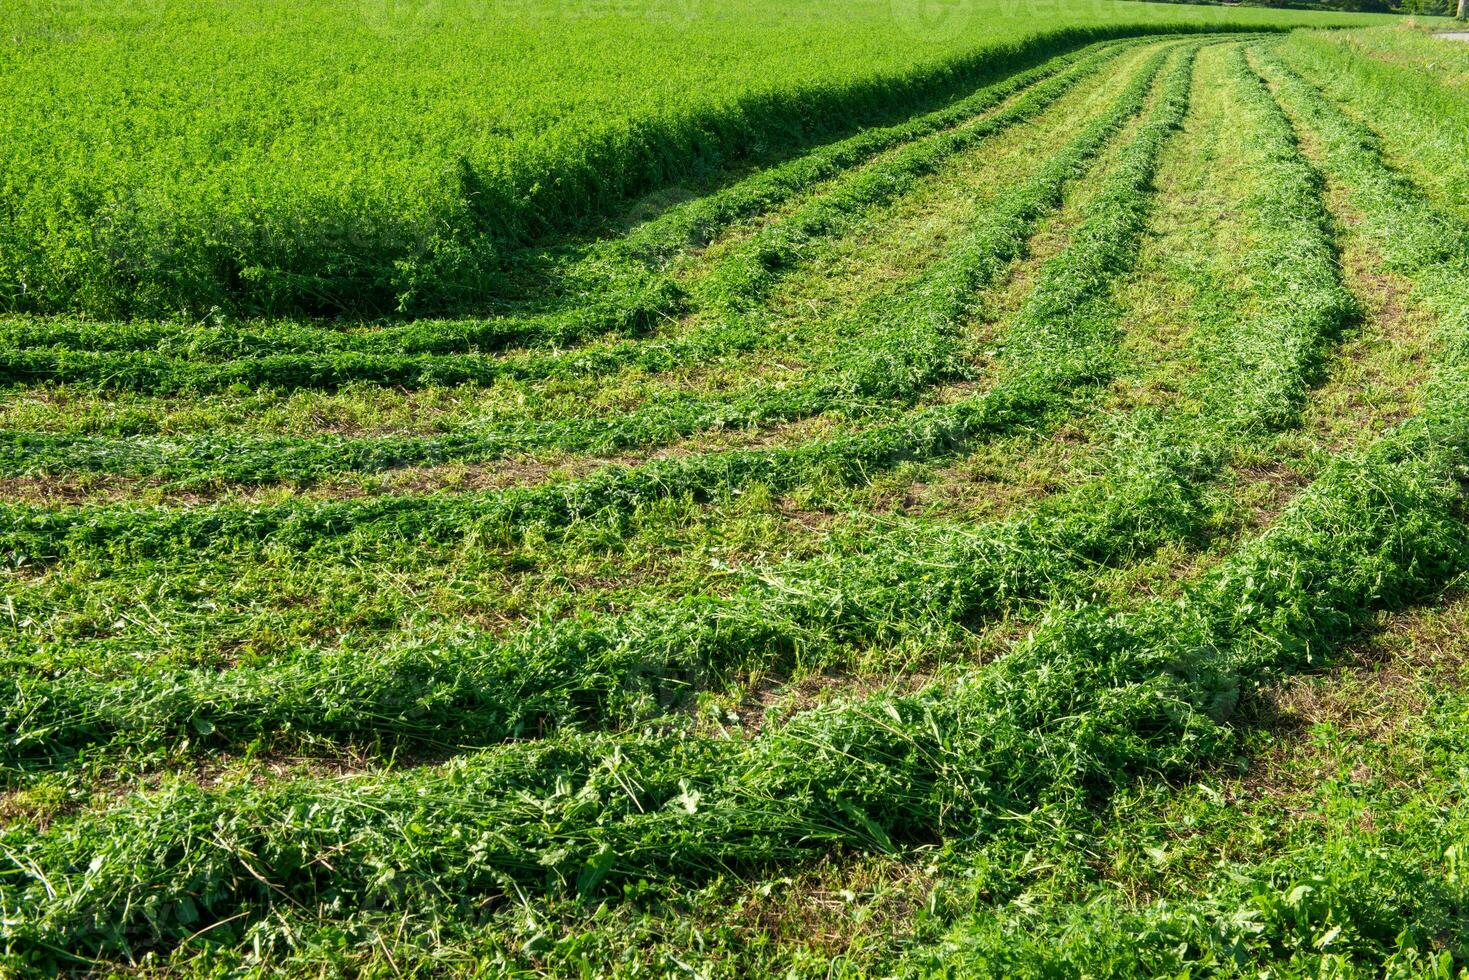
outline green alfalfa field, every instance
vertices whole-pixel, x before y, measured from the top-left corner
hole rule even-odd
[[[1469,963],[1469,48],[1430,36],[1449,21],[1334,12],[1113,2],[370,0],[0,3],[0,976],[1462,977]]]

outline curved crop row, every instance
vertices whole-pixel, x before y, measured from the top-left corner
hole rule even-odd
[[[1460,220],[1469,219],[1469,179],[1461,150],[1469,138],[1469,108],[1463,83],[1464,49],[1444,46],[1442,38],[1421,30],[1375,30],[1368,32],[1301,32],[1292,35],[1287,43],[1272,46],[1279,60],[1346,112],[1349,117],[1372,130],[1388,152],[1388,160],[1438,208]]]
[[[697,200],[677,206],[607,246],[613,253],[657,267],[666,263],[681,250],[713,242],[720,233],[737,222],[765,212],[821,182],[863,163],[881,152],[958,125],[1014,95],[1023,88],[1073,66],[1078,68],[1103,52],[1116,56],[1129,48],[1166,39],[1171,35],[1155,35],[1100,42],[1055,58],[1038,67],[1015,74],[941,110],[888,127],[869,130],[796,159],[760,171],[737,184]]]
[[[1247,387],[1215,388],[1217,399],[1211,409],[1223,426],[1283,428],[1296,422],[1309,385],[1319,372],[1326,344],[1360,314],[1356,301],[1341,282],[1332,238],[1332,219],[1325,206],[1323,179],[1301,155],[1288,119],[1246,63],[1243,46],[1231,51],[1231,75],[1240,98],[1250,106],[1257,121],[1256,143],[1265,150],[1256,163],[1262,174],[1262,191],[1245,205],[1263,219],[1255,223],[1257,242],[1250,253],[1250,271],[1267,299],[1266,315],[1250,320],[1247,330],[1232,322],[1209,346],[1208,370],[1251,381]]]
[[[333,321],[260,321],[247,324],[142,320],[94,321],[79,318],[17,317],[0,320],[0,350],[6,354],[0,379],[7,385],[45,380],[66,382],[91,381],[123,387],[139,382],[105,377],[110,370],[130,375],[142,370],[156,377],[169,365],[181,373],[191,364],[201,368],[215,361],[276,357],[293,364],[308,356],[411,357],[487,353],[523,346],[564,346],[613,332],[637,338],[684,310],[687,297],[672,279],[630,266],[604,274],[589,299],[563,311],[446,320],[423,319],[362,329],[344,329]],[[257,383],[272,383],[265,372]]]
[[[1435,209],[1416,186],[1385,164],[1378,136],[1334,105],[1323,93],[1293,72],[1270,48],[1258,47],[1253,49],[1263,75],[1280,87],[1280,97],[1311,126],[1320,140],[1327,164],[1349,185],[1354,199],[1360,203],[1361,220],[1368,225],[1372,243],[1389,267],[1411,276],[1420,290],[1435,296],[1448,294],[1447,284],[1463,275],[1462,268],[1469,245],[1469,234],[1463,226]],[[1438,311],[1448,318],[1454,310],[1451,306]]]
[[[1265,74],[1277,84],[1290,106],[1314,129],[1323,146],[1326,162],[1348,187],[1387,266],[1407,276],[1414,284],[1414,296],[1438,318],[1438,369],[1430,383],[1422,422],[1428,437],[1461,445],[1466,438],[1463,407],[1469,392],[1469,228],[1432,207],[1418,188],[1385,164],[1377,137],[1367,128],[1349,117],[1264,48],[1256,51]]]
[[[1091,77],[1118,50],[1112,47],[1081,63],[1071,72],[1039,83],[1009,106],[993,114],[910,145],[786,216],[759,229],[749,240],[741,242],[696,284],[696,295],[707,306],[726,311],[748,310],[766,296],[773,284],[809,250],[813,240],[842,232],[859,213],[908,193],[920,178],[934,171],[945,160],[1018,123],[1028,120],[1055,102],[1073,86],[1076,77]]]
[[[0,835],[7,871],[0,886],[9,942],[105,953],[135,941],[174,943],[206,923],[264,915],[277,902],[317,903],[324,891],[351,904],[396,907],[416,900],[415,888],[449,888],[460,895],[571,888],[590,893],[652,875],[699,876],[815,856],[837,847],[884,850],[938,833],[982,834],[998,821],[1055,799],[1095,800],[1142,774],[1185,774],[1229,752],[1227,717],[1243,685],[1320,661],[1378,608],[1426,596],[1469,563],[1469,544],[1452,475],[1469,442],[1427,440],[1417,427],[1332,467],[1271,531],[1239,552],[1178,602],[1157,602],[1123,615],[1087,607],[1060,614],[1014,653],[953,684],[807,714],[753,739],[711,739],[679,733],[557,737],[454,760],[444,767],[354,780],[351,793],[308,781],[261,789],[246,784],[213,792],[181,786],[39,832],[29,829]],[[1469,403],[1454,404],[1458,440],[1469,434]],[[413,872],[388,878],[382,868]]]
[[[1130,561],[1164,543],[1200,535],[1212,512],[1200,491],[1220,464],[1217,452],[1171,448],[1176,432],[1169,432],[1114,459],[1115,474],[1055,501],[1033,518],[989,527],[883,531],[857,557],[821,559],[778,569],[725,597],[695,596],[618,616],[543,623],[511,638],[417,644],[393,650],[306,650],[258,668],[208,669],[109,676],[105,663],[51,677],[13,670],[0,713],[0,769],[55,764],[87,746],[90,757],[107,745],[241,745],[283,730],[341,741],[375,737],[416,745],[486,744],[568,725],[604,726],[631,723],[755,668],[781,673],[838,663],[841,649],[922,627],[974,621],[1006,608],[1091,590],[1097,568]]]

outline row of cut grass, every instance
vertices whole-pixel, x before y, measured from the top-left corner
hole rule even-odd
[[[1203,495],[1236,433],[1184,418],[1114,452],[1111,475],[1043,507],[1036,518],[971,534],[960,531],[888,533],[861,559],[785,568],[727,598],[698,598],[613,619],[564,622],[536,628],[510,640],[412,647],[380,654],[367,669],[358,650],[313,651],[257,669],[86,680],[73,674],[20,686],[11,728],[23,764],[27,742],[62,755],[92,740],[243,745],[281,729],[337,738],[385,737],[415,743],[507,738],[569,724],[623,722],[666,709],[694,691],[727,685],[732,676],[759,668],[784,672],[830,665],[836,647],[889,641],[915,624],[972,622],[1008,607],[1069,594],[1085,595],[1097,567],[1128,563],[1165,542],[1201,535],[1214,512]],[[1253,319],[1261,333],[1279,332],[1283,307],[1297,313],[1290,336],[1328,339],[1334,326],[1320,323],[1313,302],[1290,306],[1301,283],[1289,280],[1278,286],[1266,314]],[[1318,223],[1316,290],[1330,297],[1337,290],[1326,227]],[[1299,165],[1289,133],[1265,126],[1263,159]],[[1246,362],[1235,377],[1216,378],[1216,390],[1229,392],[1261,375],[1278,380],[1285,370]],[[1269,125],[1281,120],[1257,82],[1235,77],[1243,93],[1255,92],[1255,117]],[[1285,224],[1275,210],[1281,197],[1263,197],[1251,208],[1267,232]],[[1273,418],[1288,418],[1297,385],[1277,386]],[[1295,183],[1294,211],[1306,207],[1320,188],[1307,181]],[[1296,357],[1285,362],[1304,375],[1313,365]],[[1201,448],[1181,453],[1171,447],[1191,442]]]
[[[1280,59],[1317,86],[1355,121],[1373,131],[1380,139],[1386,162],[1407,177],[1442,211],[1460,220],[1469,220],[1469,171],[1460,149],[1469,138],[1469,103],[1464,94],[1465,73],[1469,68],[1466,50],[1404,24],[1361,31],[1300,32],[1276,48]]]
[[[1230,322],[1211,339],[1205,358],[1206,370],[1252,381],[1249,387],[1212,386],[1217,398],[1208,409],[1221,426],[1278,429],[1297,423],[1309,385],[1319,377],[1326,345],[1361,314],[1355,300],[1342,284],[1332,237],[1332,219],[1325,206],[1323,179],[1301,155],[1288,119],[1246,65],[1243,47],[1233,49],[1230,69],[1236,93],[1249,103],[1261,131],[1256,142],[1266,149],[1256,165],[1262,170],[1262,191],[1245,205],[1267,219],[1257,225],[1258,236],[1248,257],[1250,273],[1270,299],[1266,316],[1250,320],[1247,331]]]
[[[14,662],[0,760],[7,768],[54,765],[90,745],[89,754],[131,746],[149,750],[187,745],[191,753],[222,746],[239,748],[284,732],[337,742],[383,739],[402,745],[440,748],[523,737],[563,726],[603,727],[634,723],[675,709],[700,691],[725,689],[754,670],[786,674],[842,666],[854,647],[892,642],[901,636],[945,630],[1063,595],[1088,596],[1099,569],[1129,563],[1169,542],[1205,537],[1219,505],[1206,494],[1207,478],[1219,468],[1217,453],[1172,449],[1173,431],[1116,453],[1112,474],[1042,506],[1035,517],[980,528],[899,526],[868,537],[858,555],[833,555],[767,570],[728,596],[693,596],[640,608],[619,616],[583,616],[540,623],[507,639],[431,640],[363,650],[354,644],[293,650],[258,666],[189,670],[141,670],[125,658],[121,674],[108,669],[108,658],[93,658],[85,670],[31,672]]]
[[[706,633],[716,654],[703,659],[710,665],[697,672],[727,673],[729,669],[723,662],[742,651],[768,648],[784,633],[784,648],[796,652],[807,629],[799,620],[822,615],[830,600],[820,596],[798,602],[800,617],[782,613],[787,598],[763,588],[754,594],[767,597],[746,617],[749,596],[737,601],[705,603],[702,615],[681,609],[670,619],[665,610],[654,613],[651,627],[634,616],[622,630],[615,629],[598,641],[599,628],[582,623],[568,631],[569,640],[552,644],[533,639],[530,649],[545,648],[552,663],[562,663],[568,672],[570,704],[591,696],[598,676],[608,677],[615,691],[623,688],[633,666],[625,662],[610,670],[592,669],[594,665],[580,661],[585,656],[618,658],[648,647],[647,639],[671,631],[672,641],[651,643],[652,647],[674,652]],[[332,714],[344,723],[336,726],[351,735],[386,719],[380,705],[393,698],[389,676],[411,684],[417,691],[405,694],[411,702],[431,703],[446,697],[457,704],[467,696],[479,702],[482,693],[488,700],[467,730],[511,734],[552,715],[546,706],[569,693],[556,690],[567,685],[546,683],[554,676],[541,667],[526,673],[521,668],[531,663],[518,646],[508,657],[494,647],[483,666],[487,676],[476,679],[476,671],[465,672],[463,656],[443,658],[426,649],[409,650],[402,653],[420,664],[413,669],[384,657],[379,660],[387,672],[366,688],[350,682],[356,696],[344,689],[334,694]],[[1092,233],[1078,239],[1074,247],[1046,264],[1052,278],[1068,275],[1078,264],[1091,265],[1103,274],[1125,266],[1145,223],[1152,171],[1162,147],[1185,113],[1195,47],[1186,48],[1171,71],[1151,115],[1122,154],[1118,167],[1107,175],[1101,193],[1088,204],[1089,219],[1082,225]],[[30,690],[16,698],[14,713],[15,749],[26,754],[26,745],[67,744],[90,738],[96,733],[135,727],[101,703],[112,699],[101,687],[69,688],[82,699],[66,705],[69,683],[78,679],[70,676],[56,685],[38,678],[20,682]],[[1053,554],[1062,567],[1074,567],[1079,556],[1104,550],[1132,554],[1132,539],[1139,534],[1151,541],[1141,526],[1131,535],[1122,532],[1133,526],[1130,507],[1122,506],[1113,519],[1099,522],[1107,526],[1120,525],[1114,539],[1097,535],[1096,504],[1082,494],[1084,518],[1062,517],[1053,529],[1037,531],[1023,525],[1009,532],[1023,540],[1059,535],[1059,542],[1039,549]],[[890,579],[893,556],[884,556],[879,562],[858,564],[854,573],[867,581],[860,587],[840,587],[836,594],[851,597],[845,601],[859,603],[858,614],[842,613],[840,606],[831,610],[846,630],[861,630],[863,623],[882,624],[881,606],[900,596],[909,608],[925,609],[934,601],[923,592],[915,594],[901,583],[922,580],[921,565],[897,580]],[[242,699],[252,699],[262,695],[289,711],[314,711],[324,703],[318,696],[320,679],[334,673],[324,662],[292,674],[314,690],[300,699],[279,697],[289,685],[280,669],[267,669],[264,681],[249,679],[250,671],[240,671]],[[984,544],[980,547],[997,549],[991,563],[998,562],[996,574],[969,582],[957,581],[939,587],[942,592],[955,592],[962,604],[981,605],[1009,589],[1007,578],[1034,574],[1043,564],[1030,568],[1014,565],[1015,548],[1000,534],[1000,544]],[[1097,344],[1111,342],[1100,324],[1090,325],[1094,336],[1079,338],[1054,331],[1044,322],[1055,304],[1074,294],[1043,277],[1036,291],[1038,301],[1030,305],[1032,329],[1048,331],[1046,347],[1031,350],[1030,356],[1071,343],[1084,354],[1091,354]],[[197,683],[176,684],[163,703],[144,697],[152,707],[136,717],[174,718],[197,715],[199,698],[206,690]],[[119,509],[116,518],[129,520],[152,537],[133,536],[133,557],[177,550],[180,541],[162,536],[156,522],[150,532],[141,525],[154,515]],[[1156,488],[1141,495],[1163,494],[1166,498],[1178,483],[1176,471],[1198,465],[1186,454],[1174,461],[1164,457],[1142,472],[1145,487],[1149,479],[1159,480]],[[1092,143],[1099,145],[1110,131],[1135,110],[1134,103],[1146,89],[1152,74],[1148,73],[1120,103],[1117,119],[1099,121]],[[237,712],[227,708],[215,722],[198,716],[194,727],[215,731],[247,722],[254,709]],[[116,555],[128,547],[118,525],[92,539]],[[69,515],[88,523],[72,525],[97,530],[97,511],[81,508]],[[662,686],[667,665],[638,667],[653,685]],[[1059,185],[1077,164],[1064,158],[1054,170],[1057,186],[1049,193],[1059,195]],[[46,533],[48,520],[60,520],[66,514],[53,512],[31,523],[31,534]],[[761,636],[749,636],[728,626],[732,612],[741,612],[741,620]],[[173,513],[176,518],[218,518],[221,508]],[[348,703],[365,699],[378,702],[350,721]],[[408,716],[428,717],[421,711],[406,705],[400,714],[409,727],[426,731]],[[364,525],[359,513],[337,525],[360,535]],[[504,712],[517,702],[533,710],[505,721]],[[423,539],[403,526],[400,513],[390,533]],[[292,533],[288,527],[277,526],[271,540],[277,546]],[[492,684],[489,676],[507,669],[522,680],[518,682],[507,676]],[[540,703],[523,688],[530,684],[544,693]],[[1091,281],[1091,290],[1111,280],[1109,275],[1101,275]],[[1064,577],[1047,568],[1036,581]],[[169,725],[151,721],[139,726],[144,730],[165,728]],[[219,678],[203,678],[198,678],[219,693]],[[459,501],[459,509],[475,514],[474,502]],[[16,553],[37,554],[33,538],[28,550],[16,548]],[[864,595],[878,599],[878,607],[866,607]],[[1000,238],[999,247],[1015,247],[1014,239]],[[450,673],[423,661],[426,653]],[[950,302],[962,302],[963,290],[951,293]],[[911,542],[894,555],[914,554]],[[507,700],[503,697],[518,686],[523,690]],[[1081,558],[1082,567],[1090,567],[1095,558]],[[363,676],[360,663],[350,671],[357,677]],[[1145,509],[1161,512],[1168,509],[1159,504]],[[123,690],[123,685],[106,685],[115,693]],[[465,703],[460,717],[472,717]],[[1114,312],[1106,306],[1097,318]],[[63,721],[62,715],[71,715],[75,724]],[[490,715],[502,717],[499,725],[491,721]],[[232,536],[217,536],[216,541],[230,541]],[[960,560],[953,567],[961,570],[967,563]],[[983,248],[975,253],[982,258],[989,253]],[[1168,527],[1170,522],[1160,520],[1158,529]],[[92,710],[81,707],[83,702],[92,702]],[[635,701],[648,693],[637,690]],[[1117,500],[1124,504],[1129,498],[1126,494]],[[354,656],[340,663],[358,662]],[[320,728],[320,722],[302,727]],[[141,682],[151,687],[153,678]],[[82,539],[72,538],[74,548]],[[629,644],[628,636],[640,638]],[[601,707],[593,715],[606,713]]]
[[[917,694],[813,712],[751,740],[703,738],[679,733],[556,737],[467,757],[428,770],[353,780],[351,793],[308,781],[265,788],[238,786],[212,792],[178,785],[97,815],[1,836],[11,869],[1,890],[12,946],[107,953],[134,941],[177,942],[203,925],[257,919],[282,900],[316,904],[324,888],[354,904],[393,907],[450,886],[456,894],[572,888],[588,894],[651,875],[707,876],[715,871],[793,861],[838,846],[886,850],[936,834],[973,834],[1048,802],[1102,799],[1137,775],[1188,773],[1231,750],[1227,717],[1243,684],[1319,662],[1382,606],[1422,598],[1464,567],[1469,551],[1452,474],[1469,443],[1469,405],[1462,399],[1450,409],[1459,428],[1452,443],[1413,427],[1330,469],[1272,529],[1189,590],[1184,602],[1160,602],[1124,615],[1086,607],[1061,613],[1015,652],[961,681]]]

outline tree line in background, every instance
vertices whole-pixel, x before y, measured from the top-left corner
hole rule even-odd
[[[1165,0],[1169,2],[1213,4],[1235,6],[1253,6],[1310,10],[1314,9],[1353,12],[1396,13],[1429,16],[1453,16],[1457,9],[1457,0]]]

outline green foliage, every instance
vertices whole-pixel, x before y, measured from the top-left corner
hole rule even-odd
[[[1334,102],[1385,137],[1390,164],[1405,174],[1446,213],[1463,220],[1469,215],[1469,175],[1462,166],[1461,148],[1469,137],[1469,108],[1463,84],[1469,69],[1469,46],[1444,41],[1420,30],[1398,28],[1363,31],[1300,33],[1279,49],[1282,59],[1310,76]]]
[[[311,902],[326,884],[351,907],[394,907],[433,892],[570,888],[587,895],[653,875],[695,875],[798,859],[834,846],[882,850],[936,833],[974,834],[1005,813],[1023,813],[1050,802],[1092,800],[1144,773],[1184,774],[1230,749],[1226,719],[1242,686],[1274,671],[1298,669],[1362,624],[1376,606],[1421,598],[1469,560],[1469,535],[1451,510],[1457,494],[1437,460],[1404,460],[1395,445],[1336,466],[1266,535],[1207,577],[1181,605],[1164,601],[1127,615],[1086,607],[1059,615],[1009,656],[954,684],[805,715],[755,740],[706,738],[683,733],[548,737],[417,772],[354,781],[350,796],[311,782],[261,790],[247,786],[212,792],[182,786],[39,835],[22,830],[3,839],[17,875],[31,866],[42,871],[0,893],[6,908],[34,910],[12,928],[12,941],[103,952],[133,937],[180,938],[198,921],[259,914],[279,897]],[[248,854],[274,872],[269,886],[244,873]],[[336,852],[329,868],[310,859],[327,849]]]
[[[1469,572],[1469,231],[1441,188],[1425,193],[1394,141],[1332,100],[1334,90],[1378,91],[1378,69],[1337,78],[1328,41],[1251,35],[1155,36],[1072,50],[1081,34],[1005,48],[1025,70],[995,82],[977,60],[944,76],[945,108],[924,74],[868,103],[856,83],[809,104],[913,117],[801,153],[835,122],[794,127],[760,153],[783,158],[616,236],[495,255],[507,298],[495,319],[372,323],[14,318],[0,326],[11,413],[29,399],[69,424],[0,438],[0,477],[46,503],[0,503],[0,970],[25,976],[78,968],[155,975],[1107,975],[1450,976],[1466,962],[1464,698],[1423,682],[1418,728],[1382,739],[1394,774],[1368,779],[1353,765],[1305,767],[1328,809],[1259,821],[1219,780],[1272,747],[1301,750],[1302,732],[1261,730],[1262,689],[1334,667],[1384,613],[1431,603]],[[316,398],[347,382],[364,399],[452,380],[477,404],[460,430],[395,435],[267,434],[257,420],[94,432],[70,398],[156,399],[173,407],[251,405],[234,386],[267,384]],[[616,211],[623,194],[696,167],[723,168],[732,145],[631,128],[627,145],[664,155],[656,178],[613,156],[540,160],[566,181],[473,226],[499,246]],[[1437,339],[1380,356],[1415,363],[1418,413],[1340,441],[1318,415],[1341,410],[1341,339],[1383,327],[1359,265],[1379,261],[1394,302],[1432,315]],[[552,452],[637,454],[612,466],[570,455],[572,474],[460,492],[343,495],[346,478]],[[969,510],[951,498],[988,493],[983,462],[1041,474],[1009,506]],[[451,170],[465,200],[492,199],[522,178],[466,160]],[[433,281],[457,290],[479,239],[449,237]],[[639,378],[643,398],[575,405],[617,372]],[[136,11],[99,20],[99,36],[158,27]],[[778,86],[826,65],[819,50],[789,61]],[[247,188],[269,155],[219,171]],[[1313,752],[1354,744],[1318,724]],[[754,445],[705,445],[733,426]],[[312,256],[282,267],[324,281]],[[869,71],[915,57],[900,43]],[[1214,194],[1214,164],[1242,185]]]
[[[1160,54],[1135,78],[1114,109],[1084,129],[1031,180],[989,201],[947,253],[914,280],[854,311],[820,379],[772,391],[764,386],[743,398],[681,399],[613,420],[563,419],[551,424],[531,424],[519,439],[507,425],[492,437],[289,441],[262,445],[212,440],[159,443],[14,434],[10,443],[12,472],[85,470],[203,480],[304,480],[340,469],[363,471],[415,463],[484,459],[534,445],[603,451],[661,440],[711,426],[787,419],[836,409],[846,400],[860,404],[901,402],[938,381],[966,373],[959,356],[957,330],[962,320],[975,314],[973,296],[1023,252],[1029,233],[1044,215],[1058,205],[1067,182],[1140,107],[1161,59]],[[624,474],[600,473],[581,486],[541,488],[528,494],[511,493],[503,507],[525,520],[538,505],[555,508],[538,516],[552,524],[564,516],[647,499],[648,492],[710,494],[757,479],[776,489],[792,485],[816,469],[871,472],[872,467],[949,451],[953,442],[1014,421],[1016,396],[1001,392],[992,411],[983,404],[959,404],[825,446],[676,460]],[[184,533],[193,539],[238,537],[239,522],[194,516]],[[644,366],[655,367],[697,347],[690,343],[654,349]],[[1060,350],[1025,335],[1023,356],[1037,361]],[[53,553],[38,541],[13,538],[9,549],[36,557]],[[1058,392],[1017,379],[1010,388],[1038,390],[1043,408]],[[715,337],[747,336],[751,331],[737,314],[737,325]],[[115,547],[124,535],[113,522],[105,533]],[[1051,315],[1049,307],[1029,311],[1031,323]],[[359,512],[345,522],[354,526],[374,518]],[[604,358],[567,358],[605,368]],[[53,536],[62,529],[50,516],[43,518]],[[483,501],[473,504],[483,518],[492,512]],[[498,370],[516,362],[498,359],[489,363]],[[425,501],[403,501],[406,509],[421,507]],[[27,522],[17,514],[16,531]]]
[[[116,316],[202,314],[214,307],[259,314],[482,310],[513,294],[516,246],[622,214],[638,195],[706,181],[735,163],[779,161],[813,144],[938,106],[980,85],[1091,41],[1170,29],[1289,26],[1301,16],[1242,11],[1225,18],[1207,10],[1080,5],[1041,22],[990,0],[935,35],[883,0],[847,0],[836,17],[822,3],[755,3],[732,15],[718,4],[637,3],[602,12],[555,0],[488,7],[474,0],[437,0],[433,3],[184,3],[170,0],[107,11],[8,0],[0,15],[7,27],[5,116],[10,131],[0,163],[6,206],[0,213],[0,309]]]

